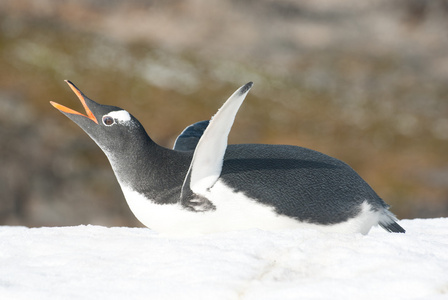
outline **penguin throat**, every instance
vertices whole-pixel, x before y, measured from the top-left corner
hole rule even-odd
[[[129,153],[121,154],[114,153],[113,151],[104,151],[109,161],[122,190],[132,190],[139,193],[149,200],[157,204],[171,204],[180,202],[180,196],[182,184],[187,172],[188,164],[192,158],[178,152],[158,146],[154,147],[147,147],[141,151],[133,151]]]

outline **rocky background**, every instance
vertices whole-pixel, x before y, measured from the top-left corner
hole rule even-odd
[[[70,79],[89,97],[101,103],[123,107],[139,119],[155,141],[170,148],[176,137],[188,124],[211,117],[235,89],[251,80],[255,84],[238,115],[229,140],[233,143],[276,143],[293,144],[315,149],[346,161],[390,204],[399,218],[448,217],[448,0],[372,1],[303,0],[221,0],[117,1],[95,0],[2,0],[0,4],[0,225],[53,226],[92,224],[111,226],[140,226],[129,210],[105,156],[86,134],[49,104],[50,99],[82,112],[82,106],[63,80]]]

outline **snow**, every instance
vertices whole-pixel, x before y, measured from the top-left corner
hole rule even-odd
[[[390,234],[376,227],[367,235],[326,233],[311,229],[301,229],[274,231],[251,230],[230,232],[186,238],[166,237],[146,228],[109,228],[98,226],[54,227],[50,228],[0,227],[0,299],[258,299],[448,299],[448,218],[403,220],[399,223],[407,230],[406,234]]]

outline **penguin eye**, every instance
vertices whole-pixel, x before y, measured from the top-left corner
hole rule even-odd
[[[113,120],[115,119],[110,116],[104,116],[102,119],[102,120],[104,124],[104,125],[109,126],[113,125],[115,121]]]

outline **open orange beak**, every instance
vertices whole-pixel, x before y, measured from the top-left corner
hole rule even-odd
[[[72,90],[77,96],[82,104],[86,112],[86,114],[85,115],[81,113],[69,108],[59,104],[52,101],[50,101],[51,105],[52,105],[57,109],[63,112],[70,114],[75,114],[80,115],[86,117],[91,120],[97,124],[98,124],[97,118],[94,115],[87,105],[85,99],[86,96],[71,82],[69,80],[65,80],[65,82],[69,85]]]

